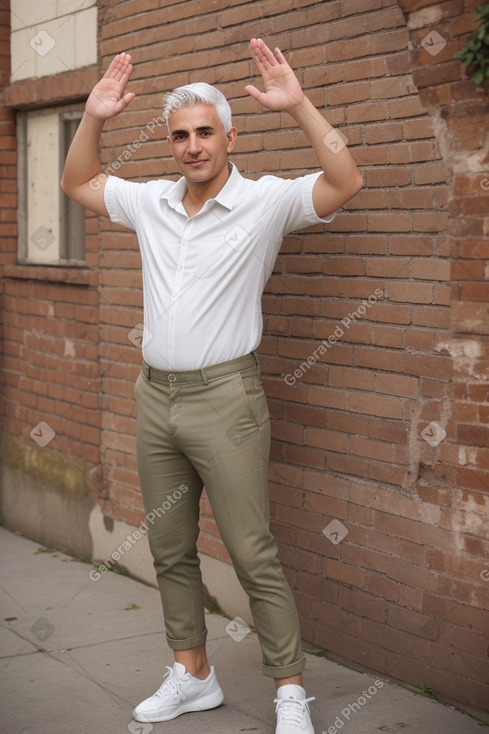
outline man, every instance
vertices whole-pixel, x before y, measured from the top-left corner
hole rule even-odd
[[[305,96],[295,75],[278,48],[272,52],[261,39],[251,39],[251,50],[264,84],[264,92],[249,84],[245,90],[267,109],[289,113],[304,132],[317,156],[320,172],[290,180],[266,175],[256,182],[242,177],[228,159],[237,141],[228,103],[219,91],[207,84],[186,85],[167,95],[164,115],[167,120],[169,146],[183,178],[178,181],[129,182],[100,172],[99,139],[104,122],[122,112],[135,95],[124,91],[132,71],[129,54],[118,54],[88,98],[86,110],[68,154],[62,180],[62,190],[85,207],[136,231],[142,255],[145,329],[142,372],[135,387],[138,412],[137,450],[139,474],[145,510],[155,510],[171,492],[176,501],[150,528],[149,539],[162,600],[167,640],[176,660],[157,692],[134,709],[133,717],[142,722],[168,721],[185,712],[215,708],[224,696],[207,659],[203,591],[196,546],[201,491],[205,485],[216,522],[242,586],[247,593],[262,652],[264,674],[276,681],[277,734],[314,734],[302,678],[304,663],[297,613],[269,528],[267,477],[270,437],[268,411],[255,354],[262,332],[261,297],[285,234],[334,217],[334,213],[357,193],[363,181],[342,139]]]

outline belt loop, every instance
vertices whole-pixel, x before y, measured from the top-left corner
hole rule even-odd
[[[200,368],[202,369],[200,370],[202,379],[205,385],[209,385],[209,381],[204,368]]]
[[[259,367],[259,363],[257,355],[254,350],[253,352],[252,350],[252,354],[254,358],[256,366]]]

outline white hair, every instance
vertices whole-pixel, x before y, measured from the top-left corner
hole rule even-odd
[[[171,92],[167,93],[164,98],[163,117],[168,127],[169,117],[173,111],[182,107],[191,106],[201,103],[214,105],[224,128],[226,135],[232,126],[231,108],[226,98],[216,87],[204,82],[196,82],[175,89]]]

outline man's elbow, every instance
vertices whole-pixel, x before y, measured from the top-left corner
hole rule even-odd
[[[362,175],[358,169],[357,170],[354,182],[352,184],[352,193],[353,191],[351,198],[357,194],[362,188],[364,184],[364,180]]]
[[[79,194],[74,186],[69,184],[64,175],[62,175],[60,182],[60,187],[64,194],[74,201],[78,201]]]
[[[63,192],[68,196],[70,195],[69,192],[69,187],[66,182],[64,175],[61,178],[60,182],[60,186]]]
[[[357,170],[355,174],[349,182],[347,188],[346,186],[343,193],[344,197],[344,201],[341,206],[343,206],[353,199],[363,186],[364,182],[363,177],[359,171]]]

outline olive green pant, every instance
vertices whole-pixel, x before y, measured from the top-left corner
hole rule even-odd
[[[263,656],[263,673],[269,677],[282,678],[300,673],[304,667],[298,616],[292,595],[278,559],[276,545],[269,528],[268,465],[270,441],[269,415],[256,355],[251,355],[200,370],[173,373],[156,370],[145,364],[135,386],[138,415],[137,446],[138,467],[148,529],[148,536],[161,595],[168,644],[174,651],[200,647],[206,640],[203,585],[196,545],[199,532],[199,500],[205,486],[219,532],[232,560],[238,579],[249,597],[250,607]]]

